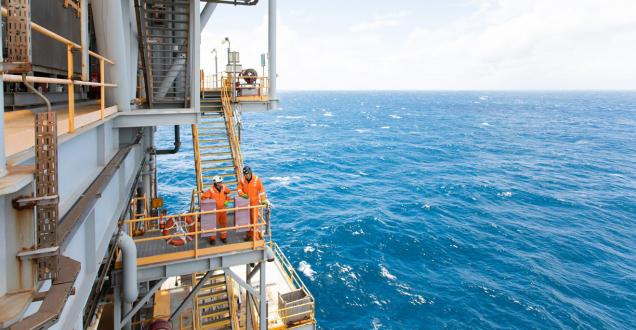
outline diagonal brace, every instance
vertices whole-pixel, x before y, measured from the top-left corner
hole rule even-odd
[[[224,268],[224,271],[234,279],[239,285],[245,289],[251,294],[255,296],[259,296],[259,293],[250,285],[243,280],[235,273],[230,269],[228,268]]]
[[[129,313],[125,315],[120,324],[122,327],[131,321],[132,317],[140,310],[142,306],[146,304],[148,301],[161,286],[165,282],[167,278],[163,278],[156,283],[145,295],[133,308]],[[114,307],[118,309],[118,306]]]
[[[173,318],[180,313],[182,309],[188,306],[192,301],[192,299],[204,285],[208,278],[212,275],[213,271],[214,270],[211,270],[207,272],[206,273],[202,279],[198,282],[190,293],[186,296],[178,307],[172,314],[170,317],[169,321],[172,321]]]

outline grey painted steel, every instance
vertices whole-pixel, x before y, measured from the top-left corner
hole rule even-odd
[[[89,33],[88,0],[80,0],[80,24],[81,46],[82,46],[81,53],[81,61],[82,67],[81,72],[82,80],[87,81],[89,80],[89,72],[90,68],[89,61]]]
[[[272,104],[273,109],[276,109],[277,91],[277,70],[276,66],[277,62],[276,56],[277,46],[276,34],[277,14],[277,0],[269,0],[268,7],[268,43],[269,65],[269,89],[268,94],[270,100],[274,101]]]
[[[120,323],[121,325],[125,325],[129,323],[134,315],[143,307],[154,294],[162,285],[166,280],[165,278],[160,280],[151,288],[148,291],[143,298],[138,301],[129,313],[125,314],[123,318]]]
[[[135,14],[135,5],[132,0],[126,0],[127,5],[123,5],[124,9],[124,22],[127,23],[124,32],[128,38],[128,55],[129,53],[128,62],[128,73],[130,77],[129,83],[130,85],[128,99],[131,100],[137,97],[137,85],[139,52],[137,24],[137,17]]]
[[[0,177],[5,176],[7,172],[6,168],[5,147],[4,132],[5,128],[4,113],[4,106],[1,106],[0,109]],[[0,93],[0,105],[4,105],[4,93]],[[3,83],[3,79],[0,74],[0,91],[4,91]],[[3,58],[3,47],[0,47],[0,58]],[[2,40],[2,30],[0,27],[0,40]],[[0,294],[2,294],[4,290],[0,289]]]
[[[200,49],[201,35],[200,28],[201,24],[200,15],[200,1],[194,1],[190,7],[190,14],[192,18],[191,22],[192,26],[190,30],[190,40],[189,44],[190,60],[189,62],[191,75],[189,75],[190,81],[189,88],[190,86],[190,104],[191,108],[198,112],[200,111],[200,74],[199,76],[200,68]]]
[[[187,60],[185,54],[179,54],[177,59],[173,63],[158,89],[156,97],[161,98],[165,97],[178,75],[186,69],[185,67]]]
[[[114,119],[114,127],[118,128],[127,127],[141,127],[164,126],[198,124],[198,113],[191,109],[170,109],[160,110],[152,109],[150,110],[140,110],[121,113]]]
[[[124,21],[123,14],[122,1],[104,0],[92,0],[92,6],[95,30],[98,46],[98,52],[102,55],[114,61],[115,65],[106,65],[105,74],[106,81],[118,83],[118,87],[106,89],[106,101],[108,105],[117,104],[119,111],[130,111],[130,91],[131,87],[129,77],[129,57],[130,53],[127,50],[130,44],[124,43],[127,39],[125,32],[125,23],[127,26],[128,21]]]
[[[132,303],[129,303],[124,301],[122,304],[122,307],[121,312],[123,315],[127,315],[131,313],[132,311]],[[128,323],[121,323],[121,329],[127,330],[131,330],[133,328],[132,327],[129,321]]]
[[[259,267],[260,269],[260,276],[259,291],[260,295],[259,304],[259,310],[260,330],[267,330],[268,318],[267,306],[266,287],[266,261],[260,263]]]
[[[179,315],[182,309],[188,306],[189,306],[192,301],[192,299],[205,284],[205,283],[213,273],[213,270],[208,270],[210,271],[207,271],[203,278],[199,281],[191,291],[182,301],[175,311],[170,315],[169,321],[172,321],[176,315]]]
[[[229,268],[224,268],[224,271],[236,281],[239,285],[245,289],[250,293],[254,295],[259,295],[259,293],[249,284],[242,279],[235,273]]]
[[[114,329],[121,329],[121,325],[120,321],[121,319],[121,315],[122,303],[119,290],[114,290],[114,298],[113,307],[114,311],[113,313],[114,325]]]
[[[123,257],[123,297],[125,302],[132,303],[138,298],[137,275],[137,264],[136,266],[137,256],[136,245],[130,236],[123,231],[121,231],[117,241],[117,245],[121,249]]]
[[[62,1],[53,1],[40,0],[36,1],[31,1],[32,5],[32,21],[55,32],[55,33],[76,43],[81,45],[81,38],[80,19],[76,14],[75,10],[71,8],[65,8]],[[58,71],[65,76],[67,73],[67,49],[65,45],[42,34],[34,31],[32,34],[33,65],[37,67],[33,70],[43,72],[37,69],[44,67]],[[81,56],[80,52],[75,52],[74,57],[74,72],[81,72]]]
[[[160,279],[160,278],[190,274],[197,272],[205,272],[209,270],[225,268],[252,263],[257,263],[263,260],[263,250],[248,250],[250,251],[236,252],[232,253],[206,256],[199,256],[198,259],[191,259],[183,261],[138,267],[137,276],[138,282],[142,282]],[[121,276],[121,271],[116,271],[115,276]]]
[[[252,301],[252,299],[250,299],[250,295],[249,292],[246,292],[245,299],[246,320],[245,324],[247,330],[253,329],[252,322],[252,310],[250,305]],[[246,264],[246,278],[249,283],[249,275],[251,271],[251,266],[248,264]]]
[[[214,11],[216,9],[217,3],[206,3],[206,4],[201,12],[200,17],[200,32],[204,32],[203,31]]]

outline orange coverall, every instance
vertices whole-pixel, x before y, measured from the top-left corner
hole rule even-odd
[[[249,182],[244,176],[241,180],[237,186],[237,189],[239,196],[246,194],[248,195],[250,206],[256,206],[266,200],[266,197],[263,185],[261,179],[257,175],[252,174],[252,178]],[[252,208],[250,214],[250,221],[252,225],[256,224],[258,220],[258,208]],[[253,238],[254,236],[253,228],[250,228],[247,234],[247,238]]]
[[[230,201],[230,195],[231,191],[224,185],[221,183],[219,191],[214,185],[209,189],[202,195],[202,199],[214,199],[216,202],[216,209],[221,210],[226,209],[225,203]],[[217,212],[216,215],[217,228],[227,228],[227,214],[226,210],[221,212]],[[221,239],[227,239],[227,231],[220,231],[219,233]],[[212,235],[209,240],[213,240],[216,238]]]

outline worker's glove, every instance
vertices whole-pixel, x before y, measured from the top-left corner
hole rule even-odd
[[[227,208],[229,204],[229,201],[225,201],[224,206]]]
[[[248,194],[243,194],[240,196],[246,199],[248,198]]]
[[[262,204],[263,205],[267,206],[268,208],[270,205],[270,203],[268,199],[267,199],[263,201]]]

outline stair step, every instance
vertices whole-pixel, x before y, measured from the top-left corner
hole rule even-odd
[[[224,290],[221,291],[208,293],[197,295],[197,298],[199,301],[204,300],[210,299],[214,297],[221,297],[226,296],[223,298],[221,298],[226,300],[227,296],[227,292]],[[221,300],[222,299],[215,299],[214,302]]]
[[[228,308],[225,308],[208,314],[204,314],[200,315],[200,319],[219,318],[219,317],[230,313],[230,312]]]
[[[224,279],[222,282],[218,282],[206,284],[200,289],[202,290],[206,290],[206,292],[217,289],[221,288],[225,288],[226,284]]]
[[[226,327],[231,325],[231,321],[230,317],[228,317],[220,320],[216,320],[212,322],[204,323],[202,325],[202,329],[209,329],[221,327],[223,326]]]
[[[204,304],[199,304],[198,307],[199,309],[203,309],[210,308],[219,307],[225,305],[229,305],[227,300],[222,300],[224,301],[220,301]]]

